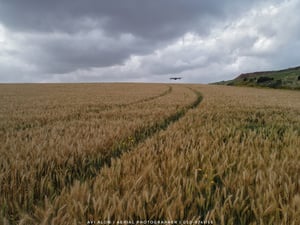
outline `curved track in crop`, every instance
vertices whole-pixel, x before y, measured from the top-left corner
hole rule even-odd
[[[81,182],[91,180],[96,176],[104,165],[110,166],[112,159],[120,157],[122,153],[130,151],[136,147],[136,146],[157,133],[167,128],[172,123],[176,122],[181,118],[191,109],[196,107],[200,104],[202,97],[199,92],[193,89],[186,87],[185,89],[194,94],[195,98],[194,101],[189,104],[179,108],[173,113],[172,113],[160,121],[155,122],[149,126],[144,126],[139,129],[133,130],[131,134],[120,141],[113,143],[109,149],[107,149],[106,154],[95,155],[85,158],[73,156],[73,160],[76,166],[76,167],[69,166],[67,158],[65,164],[60,164],[56,165],[54,161],[50,162],[43,162],[46,164],[41,167],[46,169],[45,170],[37,171],[35,175],[37,181],[34,187],[33,195],[30,200],[24,200],[24,206],[21,206],[16,203],[4,208],[2,213],[10,215],[9,221],[13,222],[17,221],[20,217],[18,208],[24,207],[23,210],[29,213],[34,211],[33,205],[44,205],[44,196],[47,195],[50,200],[59,196],[62,190],[71,188],[75,181],[78,180]],[[120,105],[120,107],[132,107],[136,104],[142,104],[151,102],[163,97],[170,95],[176,86],[168,86],[168,89],[156,96],[151,96],[131,103]],[[49,169],[51,167],[51,175],[46,182],[44,177]],[[22,179],[22,174],[16,174]],[[172,100],[176,101],[176,97]],[[73,119],[77,119],[76,117],[72,117]],[[31,126],[28,128],[32,128],[35,126]],[[11,200],[9,198],[6,202]]]
[[[79,110],[71,114],[65,115],[61,117],[54,118],[46,121],[42,120],[37,120],[33,121],[25,122],[20,121],[16,126],[9,128],[18,131],[25,131],[25,132],[29,129],[45,126],[49,124],[53,125],[55,123],[62,121],[67,121],[69,122],[75,120],[79,120],[87,116],[88,114],[93,113],[98,113],[112,109],[116,107],[121,107],[121,108],[141,103],[146,103],[165,96],[172,93],[172,86],[168,85],[166,85],[167,89],[157,95],[152,96],[141,99],[134,101],[122,104],[112,105],[107,105],[104,107],[100,107],[100,105],[95,105],[91,108],[83,110]],[[0,127],[0,131],[3,130],[3,131],[8,128],[2,127]],[[89,119],[92,118],[91,116]]]

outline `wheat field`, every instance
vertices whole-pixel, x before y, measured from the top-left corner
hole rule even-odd
[[[300,92],[294,91],[203,85],[181,84],[56,84],[34,85],[0,85],[0,151],[1,155],[0,190],[0,223],[7,224],[94,224],[103,221],[154,221],[165,220],[177,222],[188,221],[200,224],[300,224]]]

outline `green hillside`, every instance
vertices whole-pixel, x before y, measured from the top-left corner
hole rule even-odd
[[[282,70],[274,71],[265,71],[261,72],[245,73],[240,75],[234,79],[233,80],[223,81],[215,83],[214,84],[226,85],[239,86],[264,87],[273,88],[296,89],[300,90],[300,66],[298,67],[290,68]]]

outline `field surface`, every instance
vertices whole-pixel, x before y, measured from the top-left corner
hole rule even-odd
[[[294,91],[206,85],[144,84],[1,84],[0,91],[0,224],[96,224],[102,221],[137,220],[169,220],[178,221],[192,220],[201,224],[300,224],[300,92]]]

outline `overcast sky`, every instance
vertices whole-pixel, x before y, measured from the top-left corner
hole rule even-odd
[[[21,0],[0,0],[0,82],[169,82],[169,76],[183,76],[182,82],[206,83],[234,78],[241,73],[262,70],[271,70],[299,66],[300,52],[300,0],[159,0]]]

